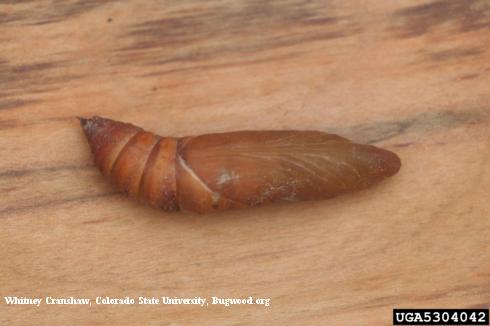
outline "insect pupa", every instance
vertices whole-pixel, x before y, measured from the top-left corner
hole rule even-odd
[[[355,143],[337,135],[316,131],[282,130],[238,131],[183,137],[161,137],[134,125],[96,116],[90,119],[79,118],[93,153],[96,164],[104,176],[109,177],[117,189],[140,201],[167,211],[183,210],[206,213],[231,209],[259,206],[277,202],[289,202],[324,199],[368,187],[399,172],[401,164],[399,157],[393,152],[373,146]]]

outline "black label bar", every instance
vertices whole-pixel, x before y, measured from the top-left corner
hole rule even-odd
[[[489,325],[489,309],[393,309],[393,325]]]

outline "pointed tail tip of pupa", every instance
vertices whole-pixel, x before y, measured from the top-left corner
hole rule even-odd
[[[76,117],[79,121],[82,128],[84,128],[87,124],[90,119],[85,118],[78,116],[76,116]]]
[[[92,118],[86,118],[78,116],[75,117],[79,119],[79,121],[81,126],[85,133],[88,137],[98,129],[105,119],[103,119],[97,116],[93,116]]]

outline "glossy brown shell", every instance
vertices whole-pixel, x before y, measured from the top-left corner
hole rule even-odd
[[[158,136],[133,125],[98,117],[80,120],[95,157],[95,162],[105,176],[109,177],[118,189],[141,201],[168,211],[173,211],[181,209],[204,213],[234,208],[252,207],[275,202],[289,202],[330,198],[340,194],[367,187],[397,173],[401,164],[397,155],[392,152],[372,146],[354,143],[339,136],[316,131],[241,131],[177,138]]]

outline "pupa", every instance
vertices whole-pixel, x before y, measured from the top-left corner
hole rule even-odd
[[[370,145],[359,144],[337,135],[318,131],[290,130],[266,130],[225,132],[183,137],[161,137],[131,124],[95,116],[89,119],[78,118],[90,145],[96,164],[104,176],[109,177],[117,189],[142,202],[167,211],[185,210],[200,213],[207,213],[231,209],[260,206],[277,202],[289,202],[325,199],[349,192],[365,188],[397,173],[402,165],[399,157],[393,152]]]

